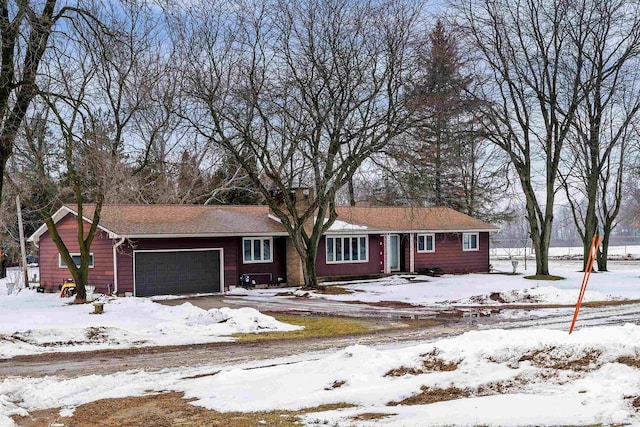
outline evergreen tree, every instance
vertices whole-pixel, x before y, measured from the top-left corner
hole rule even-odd
[[[487,192],[487,187],[495,187],[497,179],[505,174],[498,175],[490,158],[492,154],[480,136],[478,123],[481,118],[480,110],[481,102],[470,94],[470,88],[474,83],[473,78],[464,73],[465,65],[453,35],[448,32],[439,20],[428,36],[428,43],[417,53],[423,71],[422,76],[414,85],[409,94],[409,105],[414,113],[417,123],[408,142],[395,148],[393,155],[402,166],[399,178],[410,200],[417,204],[443,205],[477,216],[487,216],[484,196]]]
[[[221,165],[216,171],[213,176],[211,185],[213,189],[206,203],[211,204],[246,205],[265,203],[261,194],[253,189],[249,176],[233,155],[227,153],[224,157]],[[244,157],[248,159],[251,163],[253,170],[257,170],[257,163],[254,156],[252,159],[247,152]]]

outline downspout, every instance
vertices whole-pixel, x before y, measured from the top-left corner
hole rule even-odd
[[[114,281],[114,285],[113,294],[117,294],[118,288],[118,278],[117,257],[117,249],[124,243],[125,239],[124,237],[121,237],[119,241],[113,246],[113,261]]]
[[[391,246],[390,242],[391,240],[391,235],[387,233],[387,234],[384,235],[384,244],[385,242],[384,249],[385,254],[384,257],[385,262],[384,273],[386,274],[390,274],[391,272],[391,250],[390,252]]]
[[[415,234],[413,233],[409,233],[410,241],[410,265],[409,269],[411,273],[415,273]],[[434,238],[435,240],[435,236],[434,234]]]

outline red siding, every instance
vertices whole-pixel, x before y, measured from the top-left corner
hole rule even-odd
[[[246,274],[258,284],[274,284],[278,283],[278,279],[286,280],[286,239],[283,237],[273,237],[273,261],[268,263],[255,263],[243,264],[243,257],[242,238],[238,238],[238,249],[237,258],[239,262],[239,266],[237,274],[238,278],[241,274]]]
[[[274,262],[261,264],[242,264],[241,237],[229,237],[227,238],[186,238],[140,239],[123,244],[118,255],[118,293],[133,292],[133,250],[161,250],[206,248],[207,249],[223,249],[224,255],[223,267],[224,271],[224,282],[226,289],[231,285],[237,285],[241,274],[250,274],[259,283],[268,283],[266,277],[272,278],[275,283],[278,277],[286,277],[284,254],[284,239],[274,238]]]
[[[351,276],[374,274],[379,274],[381,271],[381,254],[380,235],[369,235],[369,260],[365,263],[343,263],[327,264],[326,259],[326,246],[325,237],[322,238],[318,247],[318,253],[316,263],[317,275],[321,277],[324,276]]]
[[[437,233],[435,237],[435,252],[431,253],[417,253],[417,241],[415,249],[415,267],[416,271],[426,267],[440,267],[444,273],[458,273],[489,272],[489,233],[483,232],[479,234],[479,251],[463,251],[462,246],[462,233]],[[405,263],[408,268],[409,261],[409,244],[407,240],[405,247]]]
[[[96,291],[103,293],[107,292],[109,284],[113,283],[113,259],[112,248],[113,242],[104,231],[98,230],[91,246],[91,251],[94,255],[94,267],[89,269],[89,284],[96,285]],[[47,231],[41,237],[39,243],[39,265],[41,286],[45,287],[48,291],[56,291],[65,278],[71,278],[71,274],[66,267],[59,268],[59,252]],[[57,223],[57,228],[61,238],[71,253],[79,253],[79,245],[77,239],[77,221],[73,215],[69,214]],[[85,223],[85,238],[90,224]]]

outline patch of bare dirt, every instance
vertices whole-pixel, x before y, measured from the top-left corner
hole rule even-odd
[[[468,298],[469,301],[476,304],[486,305],[497,304],[523,304],[539,303],[540,300],[527,293],[517,290],[507,292],[492,292],[487,295],[476,295]],[[451,302],[455,304],[455,301]]]
[[[304,288],[301,290],[314,290],[317,294],[336,295],[352,294],[353,291],[340,286],[332,285],[334,286],[322,286],[317,289],[313,288]]]
[[[627,355],[619,357],[616,361],[618,363],[624,364],[628,366],[640,369],[640,354],[636,354],[634,355]]]
[[[407,375],[413,375],[411,376],[419,375],[425,373],[425,371],[421,369],[407,367],[405,366],[401,366],[401,367],[393,369],[389,371],[385,374],[385,377],[401,377]]]
[[[489,295],[489,299],[500,303],[504,303],[506,302],[504,298],[502,297],[501,293],[497,292],[493,292]]]
[[[387,406],[407,405],[423,405],[469,397],[471,394],[468,390],[460,389],[456,387],[450,387],[445,389],[422,386],[420,393],[411,396],[397,402],[391,402],[387,403]]]
[[[325,390],[330,390],[342,387],[347,382],[344,380],[336,380],[330,387],[326,387]]]
[[[504,394],[513,393],[517,389],[525,385],[528,381],[519,376],[509,380],[492,382],[479,386],[476,391],[475,394],[479,396],[484,396],[500,394]]]
[[[47,427],[53,425],[72,427],[96,426],[105,427],[145,427],[149,426],[160,427],[194,427],[198,426],[221,427],[252,427],[260,425],[279,427],[289,427],[298,426],[298,415],[306,411],[281,411],[238,413],[221,413],[192,405],[184,399],[182,393],[171,392],[155,395],[115,399],[106,399],[79,406],[71,417],[59,417],[59,409],[35,411],[26,417],[12,417],[17,424],[24,427]],[[339,404],[316,407],[309,410],[330,410],[351,405]]]
[[[438,356],[438,351],[435,349],[429,353],[420,355],[423,359],[421,368],[412,368],[403,366],[391,370],[385,374],[385,376],[398,377],[408,375],[418,375],[431,372],[453,371],[457,369],[460,361],[446,361]]]
[[[370,421],[383,419],[391,416],[395,416],[398,414],[394,413],[364,413],[351,417],[352,420],[357,421]]]
[[[596,349],[588,349],[582,352],[575,352],[569,349],[560,350],[553,346],[547,346],[541,349],[535,349],[521,356],[517,363],[525,361],[529,361],[535,366],[543,368],[562,370],[587,371],[597,368],[599,365],[599,358],[603,352]]]
[[[640,397],[635,397],[632,402],[632,406],[638,411],[640,411]]]
[[[453,371],[457,369],[460,361],[452,361],[448,362],[437,356],[439,353],[437,349],[435,349],[430,352],[422,355],[424,368],[430,371]]]
[[[86,331],[86,337],[89,341],[96,342],[105,342],[107,339],[106,328],[102,327],[88,327]]]
[[[52,423],[70,427],[91,425],[98,426],[136,426],[151,425],[159,427],[168,426],[206,425],[216,426],[214,412],[198,407],[189,404],[187,400],[182,399],[182,394],[173,392],[157,395],[115,399],[107,399],[83,405],[77,407],[72,417],[59,417],[59,410],[33,411],[30,417],[13,417],[17,424],[23,426],[32,427],[47,426]]]

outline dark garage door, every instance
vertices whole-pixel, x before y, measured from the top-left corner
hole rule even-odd
[[[149,252],[135,252],[135,286],[136,296],[146,296],[176,294],[220,292],[220,251],[216,250],[201,251]]]

